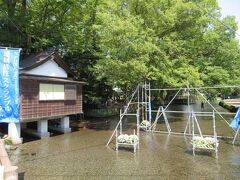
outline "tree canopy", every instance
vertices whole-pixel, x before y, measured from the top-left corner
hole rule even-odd
[[[160,87],[182,87],[188,83],[194,86],[204,86],[240,84],[240,47],[236,35],[237,25],[235,17],[229,16],[222,19],[220,9],[216,0],[114,0],[30,0],[2,0],[0,4],[0,42],[2,46],[22,47],[27,54],[52,47],[56,48],[64,59],[77,75],[76,79],[81,79],[89,82],[86,95],[86,101],[91,104],[101,104],[111,97],[114,87],[120,88],[127,94],[141,81],[147,80]]]

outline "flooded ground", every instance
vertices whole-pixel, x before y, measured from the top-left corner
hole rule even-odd
[[[55,179],[59,180],[64,179],[142,179],[189,179],[193,180],[204,179],[240,179],[240,140],[234,147],[231,143],[232,139],[224,139],[220,140],[219,153],[219,157],[217,160],[213,152],[203,151],[197,151],[193,157],[190,142],[191,138],[185,138],[181,136],[156,133],[148,133],[141,131],[140,136],[140,149],[134,154],[132,149],[121,149],[116,153],[113,140],[109,147],[105,146],[117,122],[118,117],[112,117],[85,124],[86,128],[82,128],[78,131],[63,135],[59,135],[41,140],[37,140],[25,143],[19,146],[16,150],[12,151],[10,157],[14,165],[18,165],[20,177],[26,179]],[[167,115],[169,118],[170,125],[173,131],[178,132],[183,132],[186,124],[188,114],[176,114],[172,113]],[[223,135],[232,136],[234,132],[217,116],[217,129],[218,135]],[[204,133],[213,134],[212,118],[199,118],[199,123]],[[132,132],[135,125],[135,119],[129,117],[124,126],[127,133]],[[183,110],[187,108],[186,106],[173,106],[169,109],[174,109]],[[164,130],[164,123],[160,122],[157,128]],[[196,110],[201,110],[199,104],[192,106]],[[205,106],[204,111],[210,111],[211,107]],[[226,116],[226,120],[230,121],[233,116]],[[78,123],[74,122],[74,128],[77,129]],[[219,107],[217,107],[221,111],[225,111]]]

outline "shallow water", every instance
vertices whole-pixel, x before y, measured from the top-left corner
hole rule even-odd
[[[240,179],[240,140],[234,147],[231,143],[231,139],[220,140],[219,153],[219,158],[216,160],[214,152],[202,151],[197,151],[195,156],[192,155],[190,142],[190,138],[185,138],[181,136],[156,133],[148,133],[141,131],[140,136],[140,149],[134,154],[132,149],[121,149],[117,152],[115,151],[114,140],[109,147],[105,146],[119,117],[113,117],[92,123],[79,131],[67,134],[21,144],[15,151],[12,151],[10,157],[13,163],[19,167],[20,178],[29,179],[109,179],[193,179]],[[168,114],[170,125],[173,131],[180,132],[184,131],[185,126],[188,115],[184,114],[173,114]],[[217,116],[217,133],[221,135],[233,135],[231,129]],[[199,123],[204,133],[213,134],[212,123],[211,118],[199,118]],[[124,126],[127,133],[132,132],[135,125],[135,119],[129,117]],[[169,109],[182,110],[188,108],[185,106],[173,106]],[[157,128],[164,130],[164,123],[160,122]],[[197,104],[193,108],[198,111],[200,106]],[[204,111],[210,111],[209,107],[205,106]],[[227,120],[231,120],[232,116],[227,116]],[[222,111],[224,110],[217,106],[218,110]]]

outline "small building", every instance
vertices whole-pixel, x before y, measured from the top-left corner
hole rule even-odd
[[[79,114],[83,114],[82,101],[82,89],[85,82],[77,81],[72,80],[74,74],[61,58],[56,51],[49,50],[32,55],[20,61],[20,123],[22,131],[42,137],[48,137],[49,135],[48,129],[50,128],[65,133],[71,131],[69,124],[69,115]],[[59,119],[59,126],[48,127],[48,121],[54,119]],[[27,127],[27,123],[32,122],[37,120],[37,130],[32,130]],[[20,127],[17,127],[17,128],[20,133]]]

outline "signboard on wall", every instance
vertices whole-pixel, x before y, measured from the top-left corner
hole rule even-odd
[[[4,122],[9,123],[14,123],[19,122],[19,105],[20,101],[19,94],[19,65],[20,49],[4,48],[0,48],[0,123]]]

